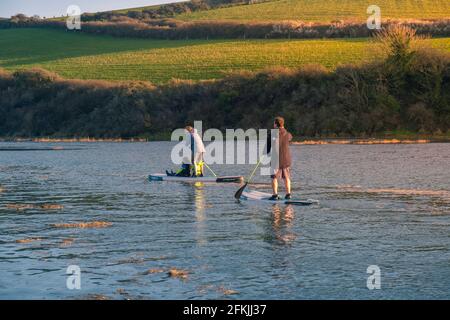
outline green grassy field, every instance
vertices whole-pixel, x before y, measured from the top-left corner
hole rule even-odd
[[[367,0],[280,0],[256,4],[236,6],[212,10],[195,12],[188,14],[184,14],[177,16],[178,19],[187,20],[228,20],[251,21],[268,21],[295,20],[329,22],[335,20],[351,20],[366,21],[368,16],[366,12],[369,5],[376,4],[381,8],[382,19],[392,18],[405,19],[419,19],[450,18],[450,1],[446,0],[379,0],[375,1]]]
[[[365,39],[291,40],[188,40],[178,41],[112,38],[114,37],[70,33],[64,31],[45,29],[11,29],[9,30],[0,30],[0,67],[10,70],[15,70],[39,66],[57,73],[66,78],[120,80],[147,80],[156,83],[163,83],[173,78],[198,80],[220,78],[230,71],[246,70],[255,71],[274,66],[296,67],[313,63],[321,64],[331,69],[340,64],[358,62],[368,59],[373,55],[374,44]],[[426,41],[434,46],[450,51],[450,38],[439,38]]]

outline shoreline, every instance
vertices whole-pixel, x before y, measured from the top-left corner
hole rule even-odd
[[[450,139],[443,140],[421,139],[376,139],[378,138],[368,139],[357,138],[353,139],[325,139],[311,140],[295,141],[291,143],[294,145],[363,145],[386,144],[421,144],[450,142]]]
[[[386,144],[417,144],[440,143],[450,143],[450,137],[444,136],[439,137],[421,138],[338,138],[304,138],[296,139],[291,143],[294,145],[363,145]],[[131,138],[127,139],[123,138],[0,138],[0,142],[4,142],[19,143],[23,142],[44,143],[97,143],[101,142],[114,143],[152,142],[161,141],[171,141],[167,139],[143,138]]]

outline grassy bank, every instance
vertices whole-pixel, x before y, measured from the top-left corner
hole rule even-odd
[[[348,65],[330,69],[317,65],[302,66],[297,68],[274,68],[255,73],[239,72],[219,80],[191,81],[174,81],[159,85],[134,81],[113,82],[94,80],[68,80],[42,69],[17,71],[12,73],[0,69],[0,136],[19,137],[89,137],[105,139],[147,137],[164,134],[195,120],[203,120],[204,128],[266,128],[271,126],[271,121],[276,114],[285,116],[287,125],[295,136],[300,137],[384,137],[389,130],[394,137],[400,133],[410,132],[440,135],[450,130],[450,55],[448,51],[437,50],[423,44],[414,36],[414,30],[400,26],[387,30],[380,35],[379,43],[386,55],[371,62],[359,65]],[[311,43],[308,41],[291,41],[290,43]]]

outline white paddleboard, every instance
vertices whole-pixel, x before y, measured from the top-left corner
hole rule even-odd
[[[268,199],[272,196],[271,194],[257,191],[244,191],[242,194],[240,199],[243,200],[257,201],[271,203],[276,203],[289,204],[294,205],[307,206],[315,204],[319,204],[318,200],[309,199],[303,200],[297,199],[293,199],[287,200],[283,198],[279,200],[270,200]]]
[[[148,178],[150,181],[160,181],[183,182],[203,182],[226,183],[239,183],[243,181],[243,176],[229,176],[213,177],[209,176],[201,177],[188,177],[172,176],[168,176],[165,174],[160,173],[150,174]]]

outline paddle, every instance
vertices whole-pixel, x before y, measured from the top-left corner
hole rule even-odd
[[[257,164],[250,176],[242,187],[235,193],[234,197],[238,200],[239,200],[244,190],[247,186],[249,182],[250,182],[254,175],[261,162],[261,159],[260,159]]]
[[[214,176],[214,177],[218,177],[217,176],[214,172],[206,163],[205,161],[204,164],[210,171]]]

